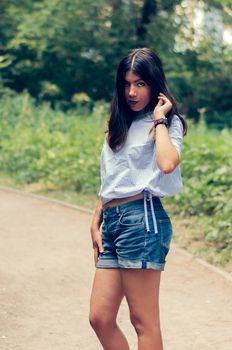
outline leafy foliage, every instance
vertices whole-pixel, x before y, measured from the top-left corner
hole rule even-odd
[[[109,106],[103,101],[94,104],[92,112],[86,107],[65,113],[58,110],[52,110],[47,102],[37,106],[27,93],[17,95],[9,90],[5,97],[0,100],[0,170],[14,178],[20,183],[41,183],[50,188],[62,189],[90,193],[97,193],[100,185],[99,170],[100,153],[104,137],[104,130]],[[212,261],[216,260],[216,253],[220,252],[220,262],[226,262],[232,258],[232,226],[231,222],[232,202],[232,161],[230,153],[232,146],[231,132],[225,129],[220,132],[208,129],[202,118],[198,126],[190,125],[190,131],[184,143],[181,165],[184,183],[184,188],[177,196],[167,199],[172,212],[184,217],[203,218],[206,224],[199,233],[199,239],[203,239],[212,252]],[[77,96],[82,99],[87,96]]]
[[[1,126],[0,161],[2,170],[10,174],[20,182],[23,183],[42,182],[48,186],[57,186],[61,188],[68,188],[78,191],[95,191],[99,183],[99,150],[103,141],[104,133],[102,128],[103,118],[95,108],[95,118],[91,115],[78,116],[65,114],[59,111],[53,111],[47,103],[37,107],[29,98],[29,94],[25,94],[14,97],[13,102],[11,97],[5,98],[4,109],[2,111]]]
[[[232,180],[231,176],[232,170],[232,160],[230,155],[230,151],[232,144],[231,132],[225,129],[220,132],[208,130],[202,121],[198,127],[191,127],[189,135],[186,137],[184,145],[181,165],[184,181],[184,189],[169,202],[174,213],[181,214],[183,218],[186,216],[200,217],[205,218],[206,224],[202,232],[199,232],[199,237],[205,239],[206,243],[215,249],[215,252],[220,252],[222,261],[227,262],[232,258],[232,224],[231,220],[232,204]],[[211,260],[215,262],[213,258]]]
[[[130,48],[148,46],[154,49],[162,59],[173,92],[180,102],[181,111],[198,122],[202,108],[207,113],[207,124],[221,128],[225,125],[231,127],[230,119],[232,109],[230,92],[232,85],[231,70],[232,54],[229,46],[224,46],[215,39],[217,35],[216,24],[214,29],[201,36],[196,43],[194,20],[195,2],[177,0],[173,1],[143,0],[101,0],[97,1],[89,0],[24,0],[19,2],[15,0],[3,0],[0,5],[1,18],[0,27],[1,42],[0,51],[0,78],[6,86],[20,92],[26,90],[39,101],[50,101],[54,108],[58,105],[65,110],[73,107],[76,94],[84,93],[93,100],[111,100],[114,82],[115,69],[120,59]],[[231,28],[230,1],[206,0],[198,3],[204,5],[206,13],[215,12],[223,24]]]

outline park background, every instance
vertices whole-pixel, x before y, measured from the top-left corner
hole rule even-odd
[[[100,180],[99,171],[99,160],[114,84],[115,70],[120,59],[130,48],[147,46],[155,50],[162,59],[168,82],[179,104],[180,111],[189,123],[189,132],[184,142],[181,166],[185,188],[174,198],[164,200],[170,214],[175,216],[175,240],[180,246],[209,261],[232,271],[232,226],[231,222],[232,202],[232,160],[231,156],[232,140],[231,136],[232,118],[232,7],[231,0],[196,1],[122,0],[21,0],[2,0],[0,4],[0,154],[0,183],[5,186],[20,188],[26,191],[44,194],[91,208],[95,207]]]

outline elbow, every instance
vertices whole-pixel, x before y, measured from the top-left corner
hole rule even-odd
[[[169,174],[173,172],[175,168],[174,166],[165,166],[167,167],[163,167],[163,169],[161,169],[165,174]]]
[[[158,165],[161,171],[165,173],[165,174],[169,174],[173,172],[179,163],[178,161],[178,163],[174,162],[164,162],[160,164],[158,164]]]

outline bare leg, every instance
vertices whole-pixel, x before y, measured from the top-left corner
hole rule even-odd
[[[159,311],[159,297],[160,271],[150,270],[126,269],[122,269],[121,272],[123,288],[130,310],[131,321],[136,331],[138,338],[138,350],[163,350],[162,340],[160,328]]]
[[[104,349],[105,350],[130,350],[126,339],[116,322],[116,319],[119,307],[124,296],[122,288],[120,270],[118,269],[97,269],[95,275],[90,304],[90,322],[100,341]]]

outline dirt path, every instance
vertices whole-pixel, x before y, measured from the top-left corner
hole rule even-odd
[[[94,269],[89,234],[90,214],[50,202],[11,192],[0,190],[0,350],[97,350],[101,349],[88,323],[88,301]],[[162,275],[161,296],[161,318],[165,350],[232,350],[232,282],[198,262],[189,255],[185,254],[173,245],[169,256],[166,270]],[[118,320],[128,337],[132,350],[136,349],[135,333],[129,324],[127,306],[123,303]]]

